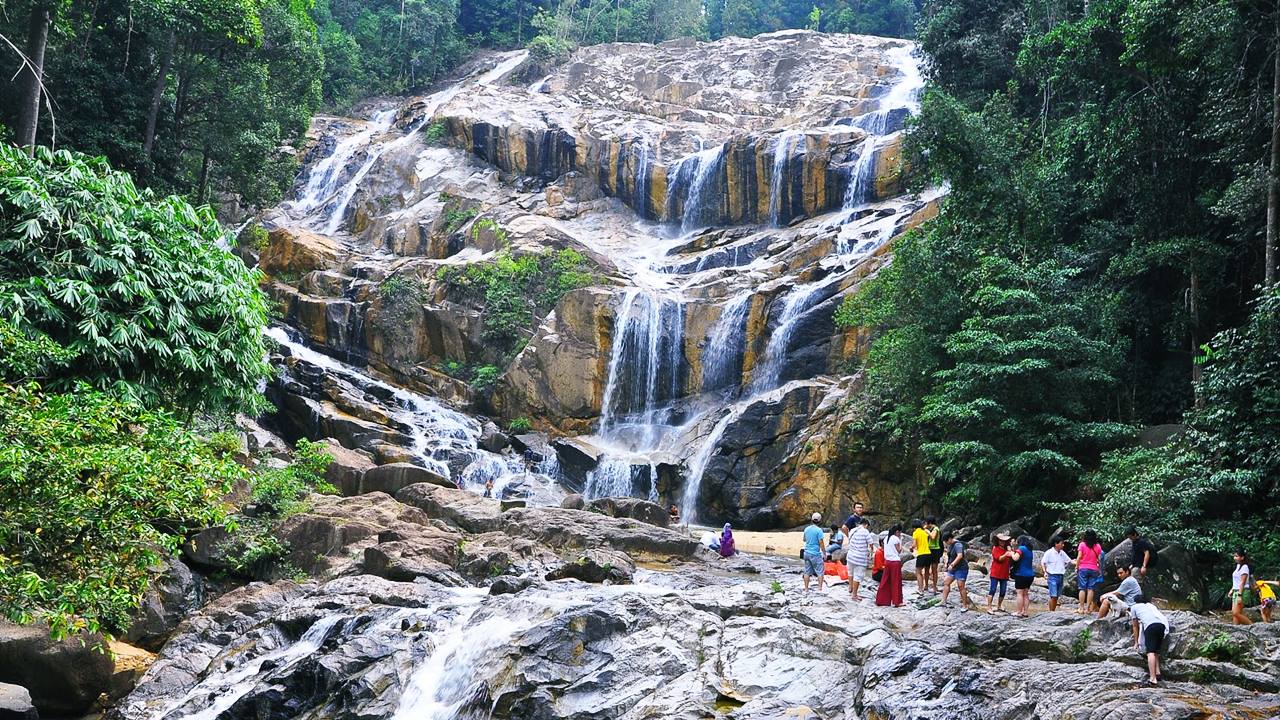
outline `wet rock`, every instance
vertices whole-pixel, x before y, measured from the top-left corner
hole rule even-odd
[[[190,537],[182,546],[183,557],[189,562],[201,568],[220,570],[229,568],[233,565],[230,555],[231,534],[221,525],[199,531]]]
[[[623,551],[634,556],[677,557],[691,557],[700,546],[696,540],[683,533],[627,518],[616,518],[596,513],[558,508],[525,508],[512,510],[504,514],[501,530],[510,535],[533,539],[553,549],[580,549],[605,547]]]
[[[107,641],[100,635],[72,636],[59,641],[52,640],[48,625],[19,625],[0,621],[0,678],[28,690],[32,702],[41,715],[48,717],[77,716],[86,713],[100,695],[109,689],[114,666],[108,655],[99,649]]]
[[[422,483],[437,485],[441,487],[457,489],[456,483],[428,469],[409,463],[393,463],[374,467],[364,472],[360,487],[361,493],[382,492],[392,495],[411,485]]]
[[[510,535],[500,532],[492,532],[470,537],[461,544],[458,571],[478,582],[505,576],[540,577],[563,562],[559,556],[533,539]]]
[[[511,445],[511,441],[510,437],[493,426],[487,425],[480,439],[480,447],[490,452],[498,453],[505,449]]]
[[[204,579],[194,574],[188,566],[177,558],[166,557],[159,571],[149,585],[137,609],[133,614],[131,623],[122,638],[125,642],[153,651],[159,648],[183,619],[200,605],[204,598]]]
[[[261,251],[259,263],[262,270],[270,276],[294,278],[315,270],[327,270],[338,264],[342,254],[340,246],[334,239],[304,230],[279,227],[270,231],[268,246]]]
[[[625,553],[612,550],[592,549],[585,552],[575,560],[564,564],[547,574],[546,579],[551,581],[569,579],[574,579],[590,583],[626,584],[631,582],[635,569],[634,561]]]
[[[573,485],[581,487],[586,484],[588,475],[597,468],[604,453],[602,449],[595,446],[583,439],[575,438],[558,438],[552,442],[552,446],[555,450],[560,464],[560,469]]]
[[[38,720],[39,716],[29,692],[24,687],[6,683],[0,683],[0,720]]]
[[[502,523],[500,502],[466,491],[424,483],[407,487],[396,494],[396,499],[400,502],[421,509],[427,517],[439,519],[452,526],[469,533],[483,533],[497,530]]]
[[[334,459],[326,468],[325,479],[344,495],[362,494],[361,483],[366,471],[377,466],[370,457],[365,453],[345,448],[337,441],[330,437],[322,441],[324,451]]]
[[[555,452],[549,443],[546,435],[539,433],[525,433],[511,436],[512,446],[530,460],[534,462],[544,462],[555,457]]]
[[[566,509],[583,510],[586,508],[586,503],[585,498],[580,494],[574,493],[568,495],[562,500],[561,507]]]
[[[616,498],[597,498],[586,505],[586,509],[593,512],[598,512],[612,517],[629,518],[664,528],[668,527],[670,520],[668,512],[656,503],[643,499],[627,497]]]

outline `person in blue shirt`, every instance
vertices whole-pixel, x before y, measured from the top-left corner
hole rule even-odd
[[[1017,609],[1014,617],[1028,617],[1029,603],[1029,591],[1035,576],[1033,551],[1030,546],[1032,540],[1029,536],[1023,535],[1018,538],[1016,549],[1011,552],[1012,559],[1011,572],[1017,596]]]
[[[810,577],[817,577],[817,589],[821,592],[824,588],[824,553],[826,544],[824,531],[820,524],[822,514],[814,512],[811,518],[812,522],[803,532],[804,546],[803,554],[804,562],[804,568],[802,578],[805,590],[809,591]]]

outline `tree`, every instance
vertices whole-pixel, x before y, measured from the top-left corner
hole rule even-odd
[[[220,499],[235,480],[246,478],[245,470],[230,457],[218,453],[164,412],[155,412],[83,387],[66,394],[47,394],[23,379],[32,369],[60,364],[66,357],[48,337],[27,338],[12,325],[0,321],[0,434],[6,439],[0,450],[0,614],[15,622],[47,621],[56,637],[83,630],[91,632],[124,630],[163,551],[175,552],[184,532],[222,521],[224,511]]]
[[[218,245],[226,239],[208,208],[196,209],[180,199],[137,190],[129,176],[111,169],[104,160],[39,147],[32,158],[12,147],[0,145],[0,316],[12,318],[23,331],[44,333],[73,353],[75,359],[48,378],[48,387],[65,390],[82,381],[149,405],[167,404],[191,410],[206,408],[257,408],[262,402],[256,385],[269,374],[262,332],[267,322],[266,303],[257,285],[260,276]]]

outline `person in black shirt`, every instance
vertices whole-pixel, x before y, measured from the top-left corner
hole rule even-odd
[[[1156,552],[1150,540],[1140,536],[1134,526],[1127,529],[1126,535],[1131,542],[1132,554],[1131,565],[1134,572],[1144,579],[1149,569],[1155,568]]]
[[[847,519],[841,528],[847,537],[851,536],[853,530],[857,528],[861,523],[864,515],[864,506],[862,502],[855,502],[853,512]]]

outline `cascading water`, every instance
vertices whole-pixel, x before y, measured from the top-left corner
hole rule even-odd
[[[704,227],[709,224],[708,200],[713,194],[708,192],[708,187],[713,181],[723,166],[724,144],[702,151],[680,161],[680,171],[688,161],[693,164],[681,220],[681,231],[685,233]]]
[[[338,143],[332,153],[316,164],[309,174],[306,183],[300,191],[291,206],[301,216],[305,216],[324,204],[335,192],[342,174],[351,158],[361,149],[366,147],[372,138],[389,130],[396,112],[393,108],[376,112],[363,129]]]
[[[854,209],[866,202],[874,186],[874,179],[876,140],[874,136],[866,138],[861,147],[858,159],[851,170],[842,208],[846,212]]]
[[[727,429],[739,416],[745,405],[738,405],[728,409],[704,439],[696,452],[688,463],[688,473],[685,484],[681,508],[681,516],[685,522],[692,524],[699,521],[698,510],[698,500],[702,481],[708,465]]]
[[[801,131],[786,130],[778,135],[773,146],[773,159],[770,178],[770,217],[771,225],[776,226],[780,225],[786,210],[783,197],[785,190],[786,170],[796,141],[805,137]]]
[[[635,197],[633,202],[637,210],[642,216],[647,214],[650,201],[649,197],[650,193],[651,154],[650,147],[646,139],[642,137],[633,141],[632,146],[635,157],[636,173],[634,183],[634,193]]]
[[[746,334],[745,326],[753,295],[749,292],[738,296],[726,303],[709,336],[703,352],[703,363],[702,390],[707,391],[728,387],[737,387],[741,380],[741,366]]]
[[[343,190],[338,201],[328,216],[323,227],[323,234],[333,235],[341,229],[348,207],[358,191],[360,184],[381,158],[388,152],[409,144],[423,127],[430,123],[439,109],[454,98],[466,87],[492,85],[498,82],[527,59],[528,50],[516,52],[471,82],[458,83],[427,97],[419,119],[407,133],[398,139],[382,144],[371,150],[366,159]]]
[[[658,426],[665,425],[664,411],[666,404],[680,396],[685,365],[682,348],[684,315],[683,303],[658,293],[632,288],[625,291],[615,322],[615,335],[603,397],[600,427],[601,435],[613,441],[620,441],[638,450],[652,447]]]
[[[778,386],[788,351],[794,334],[806,312],[812,308],[824,287],[824,283],[810,283],[793,289],[783,300],[782,309],[772,330],[762,358],[753,370],[752,390],[757,393],[767,392]]]
[[[422,465],[446,478],[452,475],[448,460],[463,457],[471,460],[460,474],[461,484],[470,489],[482,489],[487,481],[493,480],[497,489],[527,471],[522,462],[510,459],[478,449],[481,430],[478,422],[431,399],[402,389],[372,377],[354,367],[311,349],[292,339],[282,328],[274,327],[267,330],[267,336],[287,349],[292,356],[317,367],[360,388],[377,388],[394,399],[396,405],[388,406],[392,419],[407,429],[411,442],[410,450]]]

